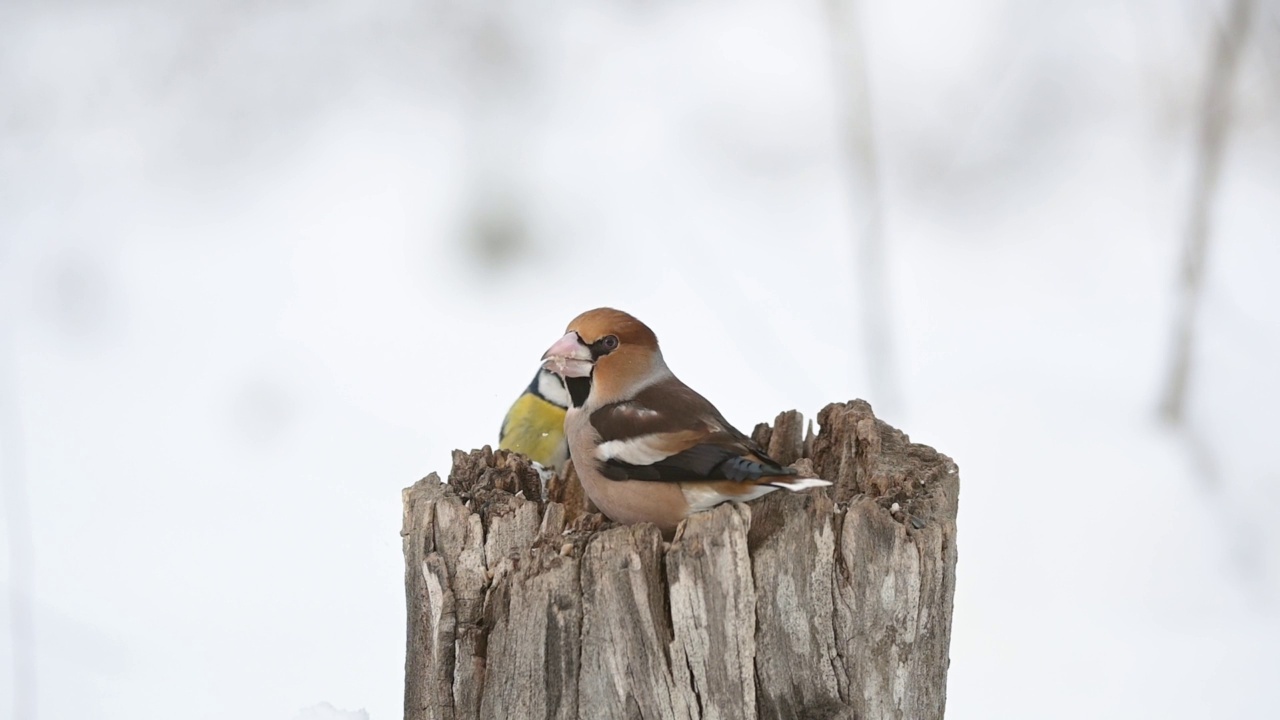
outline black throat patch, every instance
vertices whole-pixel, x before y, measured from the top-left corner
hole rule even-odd
[[[579,408],[584,406],[591,389],[591,376],[585,377],[573,377],[565,378],[565,384],[570,396],[572,407]]]

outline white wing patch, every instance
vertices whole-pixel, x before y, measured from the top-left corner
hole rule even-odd
[[[613,413],[625,416],[629,420],[634,422],[659,416],[659,412],[632,401],[617,406],[613,409]]]
[[[651,434],[623,440],[613,440],[602,443],[596,448],[596,456],[601,461],[607,461],[614,460],[638,466],[650,465],[671,456],[672,452],[655,447],[652,443],[656,436]]]

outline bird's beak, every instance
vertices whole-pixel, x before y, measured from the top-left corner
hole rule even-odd
[[[576,332],[569,332],[553,344],[542,357],[543,367],[566,378],[577,377],[586,377],[591,374],[593,366],[593,359],[590,349],[584,345]]]

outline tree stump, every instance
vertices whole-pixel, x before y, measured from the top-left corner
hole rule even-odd
[[[798,493],[779,490],[749,505],[726,504],[687,519],[668,544],[653,525],[616,526],[589,510],[573,477],[548,483],[546,500],[538,473],[523,456],[485,449],[466,453],[456,451],[448,485],[433,474],[404,490],[404,545],[408,618],[405,693],[405,720],[467,720],[485,718],[738,720],[812,718],[929,720],[943,717],[955,575],[958,474],[955,462],[875,418],[867,402],[828,405],[817,416],[822,431],[815,437],[794,410],[756,428],[754,438],[781,462],[807,464],[834,487]]]

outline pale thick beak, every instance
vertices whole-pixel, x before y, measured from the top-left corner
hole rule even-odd
[[[543,367],[565,378],[580,377],[586,377],[591,374],[593,366],[593,359],[589,348],[582,343],[576,332],[569,332],[553,344],[542,356]]]

